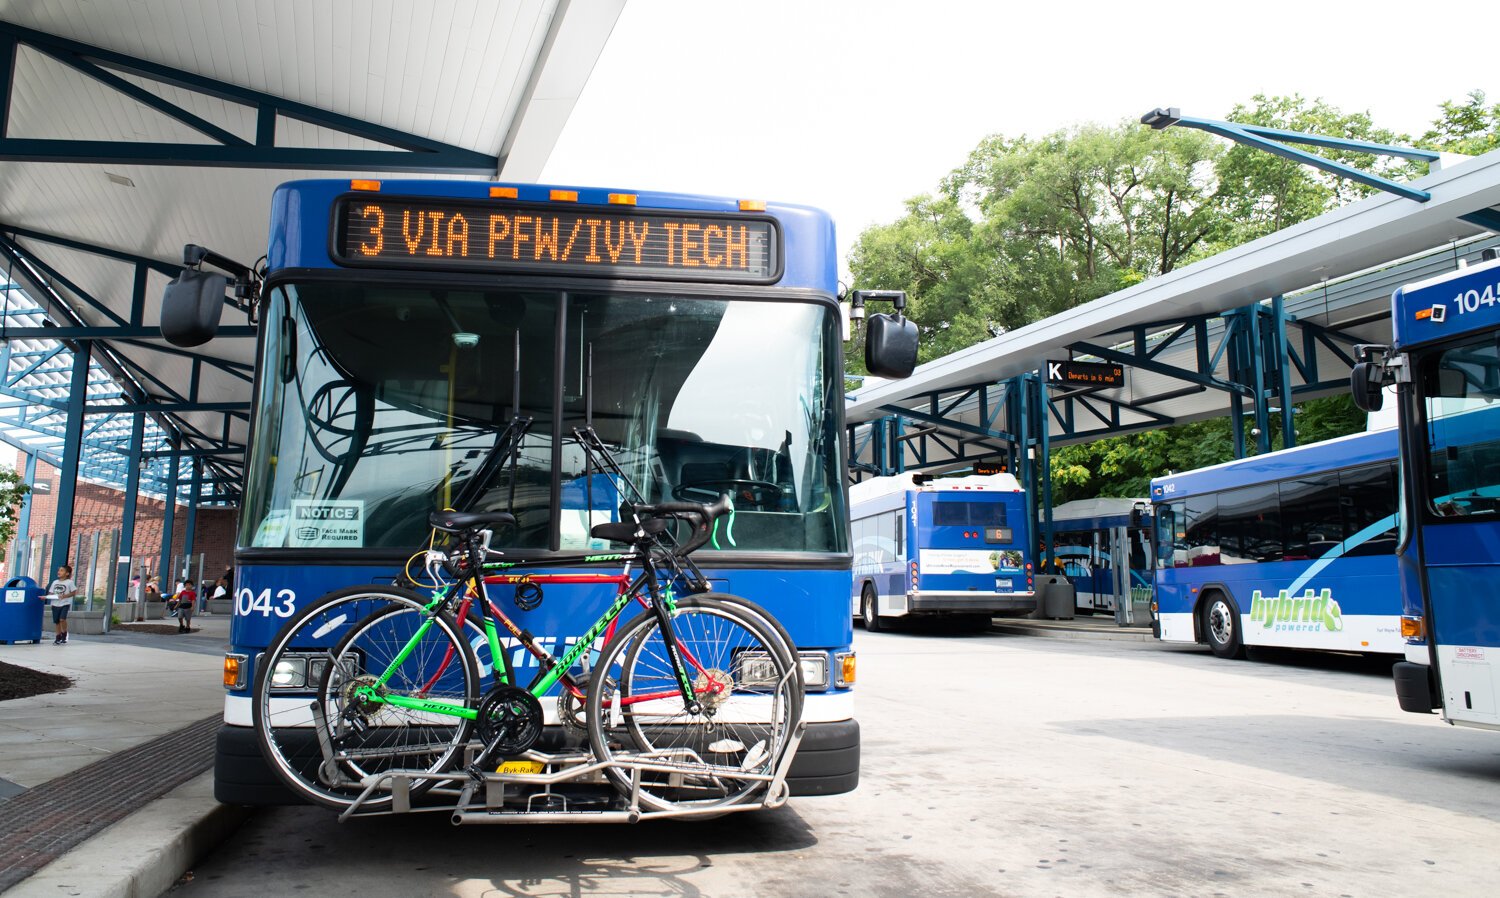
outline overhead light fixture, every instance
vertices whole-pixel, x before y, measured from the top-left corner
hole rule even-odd
[[[109,172],[105,172],[108,180],[117,185],[125,187],[135,187],[133,180],[125,175]]]
[[[1180,108],[1176,107],[1163,108],[1159,107],[1143,115],[1140,120],[1142,124],[1147,125],[1156,130],[1162,130],[1176,123],[1181,120],[1181,113]]]

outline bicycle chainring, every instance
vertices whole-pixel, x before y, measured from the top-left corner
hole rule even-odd
[[[530,749],[540,737],[543,727],[543,714],[540,702],[530,693],[512,685],[497,685],[485,693],[478,706],[476,723],[479,735],[492,756],[507,756],[520,754]]]

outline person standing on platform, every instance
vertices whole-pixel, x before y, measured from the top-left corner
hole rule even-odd
[[[197,596],[191,581],[184,581],[183,586],[176,595],[178,623],[179,624],[178,633],[184,633],[191,632],[191,620],[194,612]]]
[[[60,565],[57,570],[57,577],[49,587],[51,609],[56,632],[54,644],[63,645],[68,643],[68,630],[67,617],[77,593],[77,584],[72,578],[72,568],[68,565]]]

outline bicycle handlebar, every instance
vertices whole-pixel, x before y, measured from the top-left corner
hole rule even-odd
[[[733,504],[728,493],[722,493],[717,501],[710,504],[703,504],[691,502],[669,502],[635,506],[634,510],[637,515],[649,517],[672,517],[688,521],[693,526],[693,534],[678,550],[677,554],[686,555],[705,544],[712,537],[712,523],[724,514],[733,510]]]

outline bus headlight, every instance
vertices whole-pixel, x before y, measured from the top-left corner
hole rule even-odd
[[[799,657],[806,690],[823,690],[827,688],[829,677],[829,665],[826,653],[820,652],[800,652]]]
[[[328,658],[325,654],[303,655],[288,653],[279,658],[275,667],[269,674],[269,684],[271,689],[303,689],[316,687],[321,681],[328,664]]]
[[[1402,616],[1401,621],[1401,635],[1406,640],[1419,643],[1425,640],[1425,622],[1422,616]]]
[[[755,651],[744,651],[736,656],[734,677],[737,688],[770,688],[777,680],[777,667],[765,652]],[[829,664],[826,652],[799,652],[799,660],[806,690],[825,690],[829,681]]]

